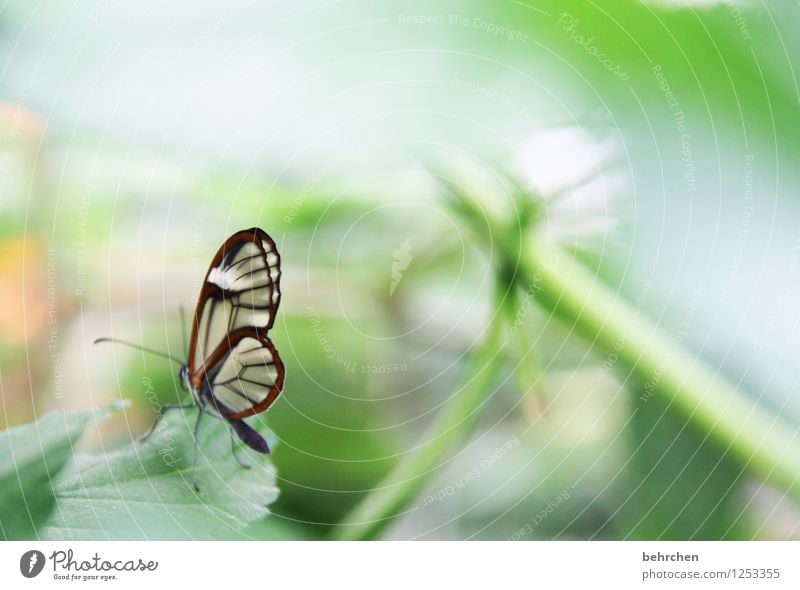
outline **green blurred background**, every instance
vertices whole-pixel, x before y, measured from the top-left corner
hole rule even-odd
[[[100,335],[133,340],[183,356],[179,306],[191,309],[209,261],[224,239],[238,229],[259,225],[276,238],[284,259],[283,304],[272,336],[288,367],[286,392],[262,420],[280,441],[274,454],[281,494],[269,517],[244,531],[249,538],[321,539],[421,438],[460,380],[470,348],[481,339],[491,310],[492,256],[452,215],[424,166],[444,153],[487,169],[510,163],[549,204],[543,230],[668,333],[779,419],[796,426],[800,413],[798,314],[800,246],[798,85],[800,10],[796,5],[719,2],[371,2],[361,1],[277,3],[79,1],[54,5],[11,0],[0,13],[0,428],[25,423],[53,408],[76,410],[128,397],[134,405],[103,424],[105,444],[123,444],[152,423],[142,376],[149,377],[163,402],[179,399],[173,366],[131,351],[91,347]],[[798,538],[800,509],[790,498],[733,462],[705,436],[656,403],[640,404],[641,385],[604,366],[605,357],[563,323],[528,305],[525,326],[534,336],[543,378],[533,392],[509,377],[489,393],[473,437],[454,451],[406,513],[392,520],[386,539],[571,539]]]

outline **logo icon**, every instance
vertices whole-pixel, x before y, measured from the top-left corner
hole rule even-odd
[[[37,550],[30,550],[23,554],[20,560],[20,570],[23,576],[27,578],[33,578],[40,574],[45,565],[45,557],[43,553]]]
[[[390,296],[393,295],[403,277],[404,272],[408,269],[413,259],[411,252],[413,245],[411,241],[406,238],[393,253],[394,260],[392,266],[392,279],[390,287]]]

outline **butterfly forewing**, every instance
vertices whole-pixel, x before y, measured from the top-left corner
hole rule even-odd
[[[280,301],[280,257],[274,242],[266,233],[256,228],[235,233],[227,240],[216,254],[207,273],[196,309],[191,339],[189,372],[195,389],[212,395],[224,415],[234,418],[245,417],[265,410],[279,394],[283,386],[284,369],[276,350],[267,336],[267,331],[272,327]]]

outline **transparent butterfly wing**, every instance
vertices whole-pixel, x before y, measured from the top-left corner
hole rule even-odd
[[[195,314],[190,351],[190,374],[195,388],[212,394],[223,414],[237,419],[265,410],[279,394],[283,384],[283,365],[266,332],[272,327],[280,302],[280,256],[273,240],[262,230],[255,228],[235,233],[225,242],[212,261],[203,285]]]

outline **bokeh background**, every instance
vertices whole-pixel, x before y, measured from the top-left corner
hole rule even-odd
[[[447,160],[468,174],[509,168],[546,205],[538,231],[573,254],[601,281],[780,422],[796,431],[800,412],[798,308],[800,293],[799,65],[800,9],[791,3],[688,1],[488,1],[138,2],[83,0],[52,4],[8,0],[0,15],[0,428],[26,423],[53,409],[79,410],[126,398],[134,402],[82,445],[123,445],[150,426],[153,417],[144,376],[164,403],[180,399],[173,367],[167,361],[90,344],[101,335],[129,339],[182,356],[181,306],[192,310],[207,264],[224,239],[238,229],[259,225],[276,238],[284,259],[283,304],[272,336],[288,367],[285,394],[261,421],[279,440],[274,456],[280,494],[269,515],[242,533],[256,539],[323,539],[404,455],[425,442],[426,430],[456,388],[492,313],[493,255],[453,213],[427,168]],[[541,376],[531,388],[509,375],[490,389],[471,437],[451,451],[406,511],[394,518],[383,537],[394,539],[567,539],[798,538],[800,510],[791,496],[726,457],[683,418],[652,404],[637,409],[643,391],[588,341],[526,299],[524,328],[532,335]]]

